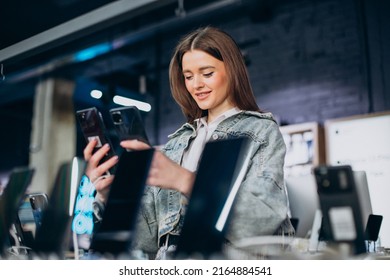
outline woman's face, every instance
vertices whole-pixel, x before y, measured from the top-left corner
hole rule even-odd
[[[210,122],[213,118],[234,107],[227,93],[228,83],[228,78],[224,63],[210,55],[202,51],[196,50],[186,52],[183,56],[182,61],[183,76],[185,80],[185,84],[188,91],[199,107],[203,110],[208,110],[208,121]]]

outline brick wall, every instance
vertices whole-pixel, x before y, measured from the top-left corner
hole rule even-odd
[[[221,27],[232,35],[240,45],[248,61],[248,67],[253,87],[259,106],[264,110],[273,112],[282,125],[313,121],[322,122],[329,119],[390,109],[389,99],[387,89],[389,71],[383,64],[389,56],[388,51],[383,49],[383,44],[390,45],[384,29],[388,24],[387,15],[381,8],[389,5],[380,1],[329,0],[318,1],[279,1],[270,7],[272,11],[272,18],[253,22],[249,14],[242,11],[214,19],[207,23]],[[177,33],[161,38],[161,57],[159,65],[155,65],[155,61],[150,61],[150,65],[161,69],[157,78],[159,82],[159,99],[160,109],[158,118],[159,128],[156,132],[159,143],[165,143],[167,135],[175,130],[184,120],[181,112],[170,96],[167,68],[173,47],[181,35],[192,29],[206,23],[197,22],[181,29]],[[365,36],[364,27],[369,35]],[[151,117],[146,121],[151,124]]]

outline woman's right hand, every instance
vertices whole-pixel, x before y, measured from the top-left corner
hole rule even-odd
[[[112,184],[114,177],[113,175],[107,175],[107,171],[115,165],[118,161],[118,156],[114,156],[99,165],[99,163],[108,152],[110,148],[109,144],[105,144],[94,153],[92,152],[97,144],[97,140],[93,140],[88,143],[83,152],[84,154],[84,158],[87,162],[86,172],[85,173],[93,184],[94,184],[97,192],[97,197],[101,202],[105,203],[107,199],[109,190],[109,186]]]
[[[160,151],[156,150],[153,157],[152,163],[149,170],[147,181],[147,185],[157,186],[161,188],[177,190],[183,194],[188,197],[192,191],[193,184],[195,179],[195,174],[184,168],[170,159]],[[119,143],[124,148],[130,150],[142,150],[151,148],[150,146],[141,141],[135,140],[127,140]]]

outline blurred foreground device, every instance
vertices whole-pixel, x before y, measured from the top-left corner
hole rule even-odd
[[[48,197],[46,193],[30,193],[32,194],[27,194],[27,198],[30,204],[31,210],[33,215],[35,226],[35,232],[41,226],[42,220],[42,214],[44,210],[48,205],[49,202]]]
[[[18,209],[22,202],[27,188],[31,182],[32,178],[34,174],[34,169],[24,167],[22,168],[16,168],[12,170],[11,174],[5,189],[0,197],[0,254],[3,254],[6,247],[10,246],[10,228],[16,221],[19,226],[18,213]]]
[[[367,241],[371,241],[376,242],[378,239],[381,226],[383,218],[383,217],[384,216],[371,214],[368,219],[367,224],[365,231],[365,237]]]
[[[37,229],[33,246],[33,251],[39,254],[44,258],[51,254],[55,254],[58,258],[63,258],[66,250],[68,250],[71,230],[70,225],[71,219],[73,215],[75,197],[80,180],[85,168],[86,164],[83,160],[75,157],[73,160],[61,164],[56,176],[52,189],[49,195],[49,199],[48,204],[42,213],[41,224]]]
[[[313,227],[316,211],[320,210],[320,206],[316,180],[314,174],[305,174],[307,175],[295,176],[290,176],[285,179],[289,202],[289,205],[291,213],[291,217],[297,219],[298,223],[295,236],[302,238],[309,238],[313,233]],[[364,226],[368,224],[369,217],[372,213],[371,201],[366,173],[365,171],[353,171],[353,174],[356,188],[362,213],[362,222]]]
[[[306,174],[308,175],[296,176],[290,176],[285,179],[288,197],[290,211],[291,213],[291,220],[296,219],[297,221],[295,231],[295,236],[301,238],[307,238],[310,236],[313,223],[315,216],[316,210],[320,208],[319,200],[317,190],[316,182],[313,174]]]
[[[343,165],[345,166],[317,166],[314,170],[318,191],[321,210],[323,216],[322,227],[322,233],[327,241],[339,244],[344,243],[350,244],[352,249],[352,254],[361,254],[367,251],[365,244],[365,234],[364,230],[366,225],[364,223],[362,207],[351,166]]]
[[[186,211],[183,227],[178,242],[177,249],[175,253],[177,259],[188,258],[199,256],[202,258],[210,258],[221,253],[223,243],[228,221],[235,196],[242,180],[246,172],[250,153],[246,150],[247,144],[247,138],[235,138],[224,140],[214,141],[206,143],[200,162],[188,207]]]
[[[142,197],[143,196],[146,182],[154,152],[154,149],[148,149],[137,151],[124,151],[120,156],[117,166],[114,180],[111,186],[105,209],[103,214],[101,224],[95,228],[90,245],[90,254],[100,254],[109,253],[115,255],[128,252],[131,246]]]

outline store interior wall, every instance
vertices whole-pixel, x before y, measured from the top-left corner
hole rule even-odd
[[[0,127],[2,132],[0,170],[5,172],[16,166],[28,165],[30,160],[30,136],[32,129],[33,110],[36,85],[48,76],[74,81],[74,110],[94,106],[98,107],[105,115],[110,108],[117,106],[108,99],[113,91],[120,91],[148,102],[152,105],[152,111],[143,114],[147,131],[153,144],[158,145],[166,143],[168,137],[184,120],[180,109],[171,98],[168,77],[168,64],[175,44],[183,34],[200,26],[211,25],[218,26],[230,33],[239,44],[246,59],[251,80],[258,104],[262,109],[273,113],[281,125],[314,121],[321,123],[329,119],[390,110],[389,82],[390,78],[390,39],[388,33],[390,22],[389,1],[337,0],[313,1],[296,0],[290,1],[254,1],[251,5],[228,10],[223,13],[211,12],[203,17],[191,18],[179,17],[172,12],[176,24],[146,34],[139,32],[136,40],[122,48],[89,61],[63,67],[53,72],[12,83],[0,82]],[[90,98],[89,91],[98,87],[108,95],[101,101]],[[125,33],[126,25],[108,32],[105,40],[111,40]],[[81,156],[85,141],[77,132],[76,155]],[[140,77],[146,77],[146,91],[140,94]],[[140,20],[137,28],[143,29]],[[128,28],[134,28],[130,21]]]

